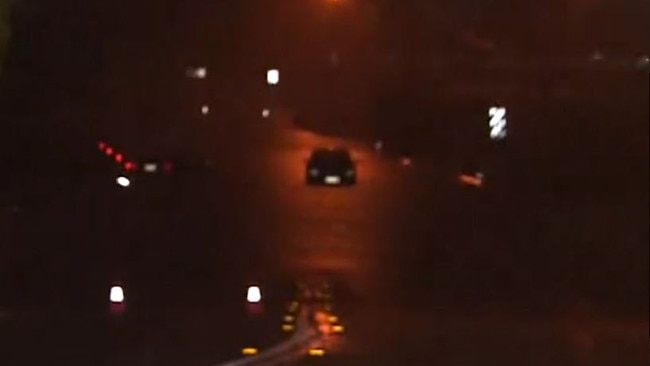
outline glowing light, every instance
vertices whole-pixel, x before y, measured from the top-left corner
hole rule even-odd
[[[255,348],[251,347],[247,347],[242,349],[242,355],[249,356],[256,355],[258,352],[259,351]]]
[[[506,114],[506,109],[503,107],[491,107],[489,110],[489,125],[490,131],[489,135],[491,139],[496,140],[502,140],[506,138],[507,134],[506,125],[507,125]]]
[[[410,158],[406,157],[402,157],[400,160],[401,164],[404,166],[411,166],[412,164],[412,160]]]
[[[134,170],[135,170],[135,163],[131,162],[132,161],[128,161],[124,163],[124,167],[127,171]]]
[[[146,163],[143,168],[145,172],[151,173],[156,172],[158,168],[157,164],[153,163]]]
[[[326,184],[333,185],[340,184],[341,180],[341,178],[337,176],[326,176],[324,181],[325,181]]]
[[[249,303],[257,303],[261,301],[261,291],[259,287],[257,286],[249,286],[247,290],[247,293],[246,298]]]
[[[344,327],[341,325],[336,325],[332,326],[332,332],[335,333],[340,334],[344,332]]]
[[[483,183],[483,175],[482,173],[478,173],[474,176],[463,174],[459,176],[459,182],[462,184],[473,186],[479,188],[477,187],[482,187]]]
[[[121,286],[115,285],[110,288],[109,298],[111,303],[122,303],[125,299],[123,288]]]
[[[291,324],[283,324],[282,327],[282,331],[286,332],[290,332],[294,330],[294,326]]]
[[[106,146],[105,153],[107,156],[111,156],[112,155],[114,151],[113,148],[109,147],[107,147]]]
[[[105,142],[101,141],[99,141],[98,144],[98,149],[102,151],[107,147],[105,146],[107,146]]]
[[[195,77],[201,79],[205,78],[207,75],[207,68],[205,67],[199,67],[195,69],[193,74],[194,76]]]
[[[310,349],[309,349],[308,353],[310,356],[314,356],[321,357],[325,355],[325,351],[321,348],[312,348]]]
[[[328,319],[330,323],[336,323],[340,320],[339,319],[337,316],[333,315],[329,316],[329,319]]]
[[[279,78],[280,78],[279,74],[279,70],[275,69],[269,69],[267,72],[267,84],[272,85],[277,85],[279,82]]]
[[[129,187],[131,183],[129,178],[125,176],[119,176],[118,178],[117,176],[116,182],[119,186],[124,187]]]
[[[115,160],[117,163],[121,163],[123,160],[123,155],[118,153],[118,154],[115,155]]]
[[[266,109],[263,109],[262,113],[262,117],[264,118],[268,118],[270,115],[270,110],[268,108],[264,108]]]
[[[293,322],[295,320],[294,316],[289,315],[285,315],[283,319],[286,322]]]
[[[202,105],[200,110],[203,115],[207,115],[208,114],[210,109],[208,105]]]

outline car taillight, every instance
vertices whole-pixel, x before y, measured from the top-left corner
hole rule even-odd
[[[98,148],[101,152],[102,151],[106,148],[106,143],[102,141],[99,141],[98,144]]]
[[[113,148],[109,147],[107,147],[106,146],[105,153],[107,156],[111,156],[112,155],[114,151]]]
[[[130,161],[128,161],[124,163],[124,167],[127,171],[136,170],[136,164]]]
[[[118,154],[115,155],[115,161],[118,163],[122,163],[123,159],[123,155],[118,153]]]

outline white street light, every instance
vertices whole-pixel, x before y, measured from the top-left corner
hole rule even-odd
[[[122,287],[118,285],[115,285],[110,288],[109,298],[111,303],[121,303],[125,300],[124,292]]]
[[[267,108],[266,108],[262,110],[262,117],[264,118],[268,118],[270,115],[270,110]]]
[[[507,133],[506,107],[491,107],[489,110],[489,126],[490,130],[489,135],[492,140],[501,140],[506,139]]]
[[[121,175],[117,177],[116,182],[119,186],[124,187],[129,187],[131,183],[129,178],[125,176]]]
[[[209,106],[207,105],[202,105],[201,108],[201,112],[203,115],[207,115],[209,112]]]
[[[261,300],[261,291],[259,287],[254,285],[248,287],[246,296],[247,302],[252,303],[259,303]]]
[[[277,85],[279,82],[279,70],[277,69],[269,69],[267,72],[267,84],[270,85]]]

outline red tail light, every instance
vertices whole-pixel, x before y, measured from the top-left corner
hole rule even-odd
[[[123,155],[118,153],[118,154],[115,155],[115,161],[118,163],[122,163],[123,159]]]
[[[124,163],[124,167],[127,171],[136,170],[137,167],[135,163],[130,161],[126,161],[128,162]]]
[[[106,148],[106,143],[102,141],[99,141],[98,144],[98,149],[102,151]]]
[[[111,156],[112,155],[114,151],[113,148],[109,147],[107,147],[106,146],[105,153],[107,156]]]

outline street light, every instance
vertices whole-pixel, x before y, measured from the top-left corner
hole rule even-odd
[[[490,108],[488,112],[489,116],[489,125],[490,131],[489,133],[490,139],[499,141],[505,139],[507,135],[506,107],[499,107],[495,106]]]
[[[123,175],[121,175],[117,177],[116,182],[118,185],[125,188],[130,186],[131,182],[129,178]]]
[[[261,291],[259,287],[254,285],[248,287],[247,292],[246,298],[248,303],[259,303],[261,300]]]
[[[202,105],[201,108],[201,112],[203,115],[207,115],[209,112],[209,106],[207,105]]]
[[[114,285],[110,288],[109,299],[111,303],[123,303],[125,299],[124,292],[123,288],[118,285]]]
[[[268,70],[267,71],[267,84],[270,85],[277,85],[279,82],[279,78],[280,78],[278,69],[270,69]]]

